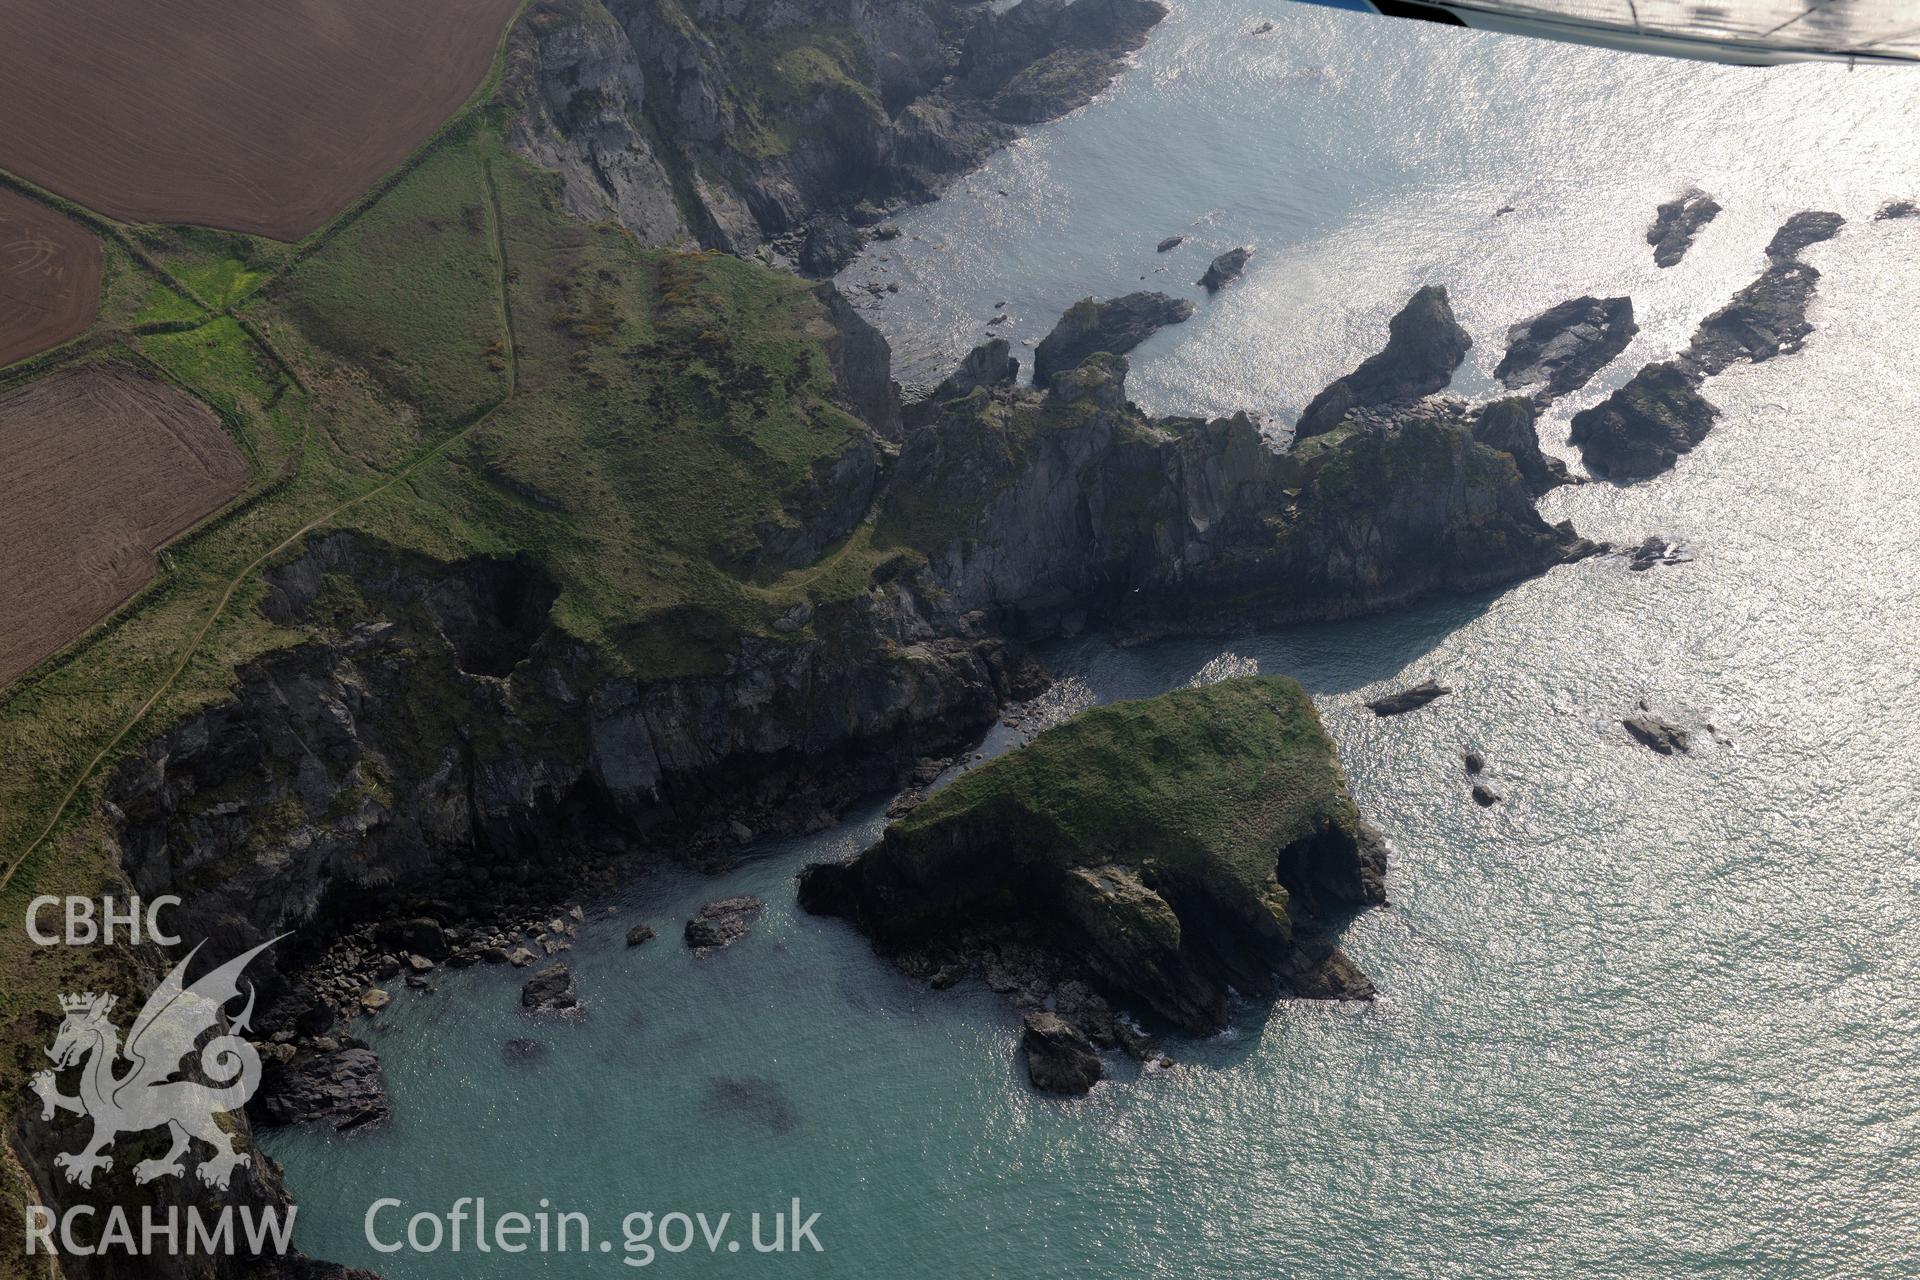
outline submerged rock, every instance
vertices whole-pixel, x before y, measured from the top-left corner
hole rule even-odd
[[[1156,252],[1161,253],[1169,252],[1185,242],[1187,237],[1183,234],[1169,236],[1158,243]]]
[[[765,903],[756,897],[742,895],[705,903],[685,926],[684,939],[688,947],[697,950],[719,949],[730,945],[746,935],[750,926],[764,911]]]
[[[1371,701],[1365,704],[1378,717],[1388,717],[1403,714],[1423,707],[1452,692],[1450,687],[1441,685],[1432,679]]]
[[[1678,265],[1700,231],[1721,212],[1721,206],[1705,193],[1695,190],[1676,200],[1660,205],[1656,212],[1656,218],[1646,234],[1647,243],[1653,246],[1656,265],[1663,268]]]
[[[545,1042],[531,1038],[515,1037],[506,1040],[502,1046],[502,1059],[509,1064],[516,1065],[531,1063],[544,1058],[548,1048]]]
[[[1647,364],[1625,385],[1598,404],[1576,413],[1571,420],[1570,443],[1580,447],[1589,472],[1608,479],[1626,481],[1648,478],[1670,469],[1680,454],[1691,450],[1706,437],[1720,411],[1698,391],[1698,378],[1675,361]]]
[[[1691,743],[1689,734],[1683,729],[1643,710],[1622,719],[1621,724],[1631,736],[1656,753],[1666,755],[1689,752]]]
[[[1240,277],[1254,252],[1252,248],[1243,246],[1226,251],[1215,257],[1203,275],[1197,283],[1212,293],[1219,290]]]
[[[630,928],[626,936],[626,945],[631,948],[641,945],[655,938],[657,934],[651,925],[643,923]]]
[[[786,1134],[799,1126],[798,1112],[783,1087],[775,1081],[760,1077],[717,1076],[707,1081],[701,1109],[712,1115],[728,1115],[743,1119],[760,1129],[773,1134]]]
[[[1104,1071],[1097,1053],[1086,1035],[1054,1013],[1034,1010],[1024,1016],[1022,1045],[1030,1080],[1040,1091],[1070,1096],[1084,1095],[1103,1077]]]
[[[1162,293],[1142,291],[1107,300],[1083,299],[1068,310],[1034,352],[1033,385],[1044,389],[1056,374],[1075,367],[1097,352],[1125,355],[1164,326],[1184,322],[1194,314],[1194,303]]]
[[[521,993],[521,1006],[531,1013],[558,1013],[576,1009],[579,1005],[575,978],[569,966],[562,962],[540,971],[524,982]]]
[[[1539,393],[1550,399],[1577,391],[1624,350],[1638,330],[1630,297],[1601,298],[1586,296],[1563,302],[1509,328],[1508,348],[1494,374],[1506,387],[1517,389],[1539,386]]]
[[[1920,218],[1920,203],[1903,199],[1886,202],[1875,214],[1875,220],[1880,221],[1911,218]]]
[[[1371,409],[1420,398],[1444,389],[1472,345],[1472,339],[1456,321],[1444,287],[1430,285],[1421,287],[1389,323],[1389,340],[1384,348],[1314,397],[1302,414],[1294,433],[1297,441],[1333,431],[1356,409]]]
[[[1334,749],[1305,693],[1290,679],[1255,677],[1183,689],[1153,699],[1094,708],[966,774],[888,828],[881,842],[846,864],[812,864],[801,873],[800,904],[811,912],[852,917],[887,949],[924,947],[968,930],[1010,930],[1182,1028],[1201,1033],[1224,1025],[1228,988],[1247,994],[1368,995],[1372,988],[1340,953],[1318,941],[1319,911],[1384,901],[1385,847],[1353,806]]]
[[[1646,571],[1661,565],[1672,565],[1690,562],[1694,559],[1693,554],[1683,546],[1658,535],[1651,535],[1625,553],[1632,571]]]

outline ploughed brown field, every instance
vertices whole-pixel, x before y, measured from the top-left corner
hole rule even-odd
[[[320,226],[396,165],[452,115],[486,76],[513,0],[60,0],[0,0],[0,167],[121,221],[189,223],[295,241]]]
[[[101,243],[90,231],[45,206],[5,188],[0,188],[0,367],[79,335],[92,324],[96,314],[102,267]]]
[[[250,479],[250,467],[209,409],[183,392],[122,365],[104,364],[62,371],[0,396],[0,687],[104,618],[153,576],[157,549],[242,492]]]

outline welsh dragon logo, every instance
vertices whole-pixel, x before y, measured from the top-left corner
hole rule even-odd
[[[82,994],[61,996],[64,1018],[49,1053],[57,1068],[39,1072],[30,1083],[43,1103],[42,1120],[51,1120],[58,1111],[84,1115],[95,1122],[91,1138],[80,1152],[56,1154],[54,1161],[70,1182],[90,1188],[95,1172],[112,1169],[110,1150],[119,1135],[168,1127],[173,1145],[163,1156],[137,1163],[133,1171],[137,1184],[185,1173],[184,1159],[195,1139],[212,1150],[195,1171],[206,1186],[227,1189],[234,1169],[250,1164],[250,1157],[234,1148],[236,1140],[216,1123],[215,1116],[242,1107],[259,1086],[262,1064],[246,1037],[256,996],[249,982],[245,1007],[224,1031],[220,1027],[223,1008],[240,995],[239,978],[248,963],[278,938],[266,942],[186,985],[185,974],[200,946],[170,972],[136,1017],[123,1048],[110,1016],[117,999],[109,995]],[[84,1062],[77,1097],[61,1095],[54,1074]],[[128,1065],[119,1075],[114,1070],[123,1057]],[[197,1065],[184,1061],[198,1049]]]

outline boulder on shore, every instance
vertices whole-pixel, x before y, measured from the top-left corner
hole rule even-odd
[[[750,924],[764,912],[765,902],[755,897],[742,895],[705,903],[685,926],[684,939],[688,947],[697,950],[723,949],[747,934]]]
[[[1198,283],[1212,294],[1240,277],[1254,252],[1252,248],[1243,246],[1226,251],[1214,258]]]
[[[1046,388],[1056,374],[1076,367],[1098,351],[1123,356],[1164,326],[1184,322],[1194,314],[1194,303],[1157,292],[1141,291],[1106,300],[1087,297],[1070,308],[1034,352],[1033,379],[1035,387]]]
[[[1494,374],[1509,389],[1538,388],[1537,392],[1550,400],[1578,390],[1624,350],[1638,330],[1630,297],[1597,298],[1589,295],[1563,302],[1508,328],[1508,348]]]
[[[882,840],[849,863],[811,865],[802,872],[799,901],[807,911],[851,917],[890,953],[939,947],[969,936],[1006,934],[1193,1033],[1217,1031],[1226,1021],[1228,992],[1366,999],[1372,984],[1322,937],[1321,914],[1384,901],[1385,847],[1352,803],[1334,748],[1303,689],[1285,678],[1250,676],[1092,709],[966,774],[889,826]]]
[[[1053,1012],[1035,1011],[1025,1015],[1022,1042],[1030,1080],[1036,1088],[1044,1092],[1072,1096],[1084,1095],[1104,1076],[1103,1068],[1098,1055],[1088,1037]]]
[[[1472,345],[1472,339],[1456,321],[1444,286],[1424,285],[1390,321],[1387,346],[1318,394],[1302,413],[1295,431],[1296,441],[1334,431],[1352,412],[1417,399],[1444,389]]]
[[[1673,201],[1658,205],[1655,220],[1646,234],[1647,243],[1653,246],[1656,265],[1663,268],[1674,266],[1680,262],[1701,230],[1721,212],[1721,206],[1704,192],[1694,190]]]

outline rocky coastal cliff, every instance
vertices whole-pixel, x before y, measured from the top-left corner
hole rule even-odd
[[[969,0],[791,0],[774,6],[730,0],[540,0],[512,38],[506,94],[517,110],[512,141],[529,159],[560,174],[566,205],[581,217],[619,220],[648,244],[697,243],[742,254],[766,244],[813,275],[830,275],[858,252],[865,232],[890,210],[930,198],[1012,138],[1017,126],[1053,119],[1091,101],[1167,12],[1156,0],[1024,0],[1008,8]]]

